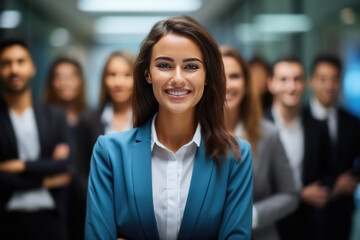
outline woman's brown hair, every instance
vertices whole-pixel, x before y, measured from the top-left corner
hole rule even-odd
[[[59,58],[54,61],[50,67],[45,86],[44,93],[44,102],[50,104],[61,105],[59,106],[63,105],[63,102],[58,96],[55,92],[55,90],[53,86],[53,82],[55,78],[55,71],[56,69],[59,65],[64,63],[73,65],[76,68],[77,74],[81,82],[81,84],[79,94],[75,99],[73,104],[76,108],[78,112],[80,112],[84,109],[86,105],[85,92],[85,86],[83,73],[82,68],[79,62],[73,59],[62,57],[64,58]]]
[[[107,60],[103,69],[101,81],[100,100],[100,106],[102,107],[108,102],[112,102],[112,100],[108,92],[107,91],[105,83],[105,80],[107,72],[107,68],[111,60],[117,57],[119,57],[123,59],[129,64],[132,69],[134,69],[134,66],[136,58],[134,55],[128,52],[124,51],[117,51],[112,53],[111,53]]]
[[[201,126],[201,134],[205,143],[205,151],[213,157],[220,167],[221,157],[228,158],[230,149],[232,150],[235,158],[240,159],[241,157],[239,146],[235,138],[229,134],[226,130],[224,122],[224,108],[226,89],[226,83],[223,64],[220,52],[216,43],[204,27],[191,18],[184,16],[180,16],[161,21],[155,24],[148,35],[142,43],[138,57],[135,64],[134,75],[134,96],[133,100],[134,128],[143,125],[151,119],[154,114],[158,111],[158,104],[153,93],[152,86],[146,82],[146,75],[149,74],[149,69],[153,46],[166,34],[173,34],[186,37],[196,42],[201,50],[203,55],[206,74],[206,80],[207,84],[202,97],[196,107],[196,118]]]
[[[228,46],[221,46],[220,50],[223,57],[231,57],[237,61],[243,71],[243,75],[245,83],[245,93],[239,107],[239,114],[238,118],[242,121],[244,127],[245,133],[245,137],[250,143],[252,147],[253,152],[256,153],[256,146],[258,141],[261,136],[261,131],[262,111],[259,97],[255,89],[254,83],[251,79],[250,72],[247,62],[243,58],[239,52],[235,48]]]

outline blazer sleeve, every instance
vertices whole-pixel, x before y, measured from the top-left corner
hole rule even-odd
[[[227,194],[221,223],[218,235],[218,239],[233,239],[240,240],[238,239],[251,240],[252,217],[252,207],[253,203],[252,196],[253,187],[252,166],[252,160],[251,147],[249,143],[243,140],[240,142],[242,159],[239,162],[233,159],[229,160],[231,165],[228,179]]]
[[[55,131],[52,135],[55,139],[55,144],[65,143],[69,145],[70,149],[69,156],[65,159],[59,160],[55,160],[50,157],[46,158],[47,157],[42,156],[35,161],[26,161],[26,173],[30,176],[40,176],[51,175],[55,174],[69,171],[72,166],[72,160],[74,157],[74,146],[73,141],[70,137],[69,129],[67,126],[66,120],[64,112],[59,109],[51,108],[51,117],[49,117],[50,121],[54,121],[53,122],[52,126]],[[52,153],[55,149],[50,149]]]
[[[294,211],[297,207],[299,203],[299,194],[296,189],[292,172],[285,151],[277,133],[272,136],[268,144],[272,147],[268,149],[272,149],[271,156],[270,170],[271,182],[274,190],[274,194],[260,201],[254,203],[254,207],[256,208],[258,215],[258,225],[256,230],[274,223]]]
[[[88,188],[87,203],[86,213],[85,232],[85,240],[106,239],[117,239],[117,233],[115,221],[115,211],[113,199],[114,199],[113,184],[113,175],[107,150],[102,136],[100,136],[94,148],[91,163]]]
[[[42,179],[30,179],[24,178],[18,175],[13,174],[3,171],[0,170],[0,189],[3,190],[7,191],[22,190],[27,190],[36,188],[40,188],[42,185]]]

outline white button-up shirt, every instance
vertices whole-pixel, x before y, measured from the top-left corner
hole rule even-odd
[[[332,143],[336,143],[337,135],[337,122],[338,122],[336,109],[333,107],[326,108],[322,106],[318,99],[314,97],[314,98],[311,99],[310,104],[310,109],[311,113],[315,119],[320,120],[326,120],[327,122],[328,127],[329,131],[329,135],[331,139]]]
[[[155,115],[152,121],[151,129],[152,175],[152,185],[154,210],[159,236],[161,240],[172,240],[177,238],[184,212],[190,186],[192,175],[196,151],[200,145],[201,137],[200,125],[198,124],[193,138],[190,142],[183,146],[175,153],[170,150],[158,141],[155,125],[155,120],[157,115]]]
[[[302,169],[304,154],[304,135],[303,126],[301,120],[300,115],[292,122],[290,126],[285,126],[284,122],[281,115],[275,107],[274,109],[274,105],[271,110],[274,118],[274,122],[279,132],[279,136],[281,141],[283,145],[291,167],[294,177],[296,187],[299,191],[302,187]]]

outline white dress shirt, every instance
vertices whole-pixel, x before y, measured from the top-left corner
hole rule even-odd
[[[281,115],[275,107],[273,106],[271,110],[274,118],[274,122],[279,132],[279,137],[282,142],[285,149],[285,152],[289,160],[290,166],[294,175],[295,185],[299,191],[302,187],[302,169],[304,153],[304,133],[300,115],[295,119],[293,121],[290,126],[285,126],[284,122]]]
[[[9,110],[10,119],[15,133],[19,159],[23,161],[33,161],[37,160],[40,154],[40,146],[38,133],[33,108],[28,108],[20,115],[19,115],[11,110]],[[34,211],[44,209],[51,209],[55,208],[55,203],[51,195],[48,190],[44,188],[39,189],[18,191],[14,192],[7,204],[6,209],[9,211],[13,210],[28,211]]]
[[[310,110],[313,117],[318,120],[326,120],[328,126],[330,139],[333,144],[336,144],[337,134],[337,121],[338,123],[337,112],[335,108],[336,107],[331,107],[327,108],[323,107],[316,97],[313,97],[310,102]]]
[[[105,128],[105,135],[119,132],[116,128],[113,123],[114,112],[114,108],[112,103],[111,102],[107,102],[105,106],[102,113],[101,118],[101,122],[104,124]],[[128,121],[126,125],[122,131],[124,131],[131,130],[133,127],[133,116],[132,111],[131,111],[128,116]]]
[[[154,211],[158,229],[160,240],[173,240],[177,239],[178,234],[182,220],[187,199],[191,181],[195,157],[197,149],[200,145],[201,137],[200,125],[198,124],[193,138],[190,142],[183,146],[175,153],[168,149],[161,143],[158,140],[155,125],[155,120],[157,116],[156,114],[152,120],[151,131],[151,146],[152,156],[151,160],[152,174],[152,186]]]

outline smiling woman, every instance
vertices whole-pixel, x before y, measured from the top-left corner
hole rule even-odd
[[[218,47],[213,39],[202,26],[189,17],[175,17],[155,24],[143,44],[135,64],[133,109],[135,121],[133,130],[99,138],[93,152],[89,182],[86,224],[86,239],[114,239],[118,238],[133,239],[251,239],[252,187],[252,159],[250,145],[244,140],[236,139],[226,131],[224,123],[225,78],[221,56]]]

